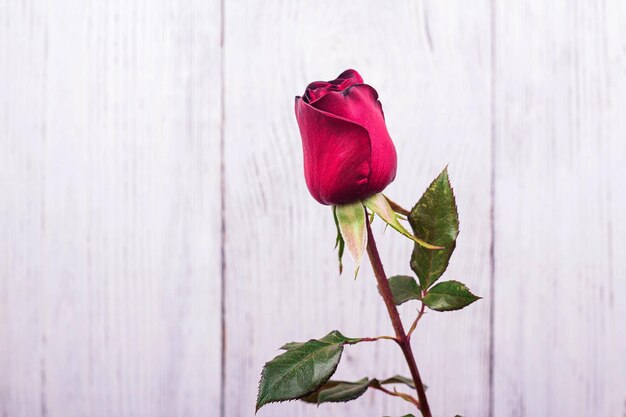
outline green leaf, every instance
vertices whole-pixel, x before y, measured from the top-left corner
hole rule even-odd
[[[437,311],[449,311],[461,309],[481,298],[471,293],[469,289],[463,284],[457,281],[446,281],[437,284],[431,288],[423,299],[423,302],[430,308]]]
[[[427,289],[440,278],[445,271],[455,247],[459,229],[458,214],[454,194],[448,178],[447,168],[446,167],[431,184],[411,211],[409,221],[415,235],[433,244],[443,247],[444,249],[436,251],[427,250],[416,244],[413,251],[410,264],[412,269],[418,276],[422,289]]]
[[[366,246],[367,239],[366,226],[366,219],[365,210],[361,201],[348,204],[340,204],[335,206],[335,213],[339,229],[343,239],[355,262],[355,278],[358,273]]]
[[[327,402],[346,402],[357,398],[364,394],[367,390],[370,382],[368,378],[364,378],[356,382],[336,381],[331,380],[325,383],[319,390],[308,396],[301,399],[306,402],[321,404]]]
[[[324,390],[319,393],[318,403],[331,402],[344,402],[356,399],[365,393],[369,386],[369,378],[364,378],[355,382],[343,382],[334,387]]]
[[[386,197],[382,193],[378,193],[369,197],[362,202],[369,209],[380,217],[389,225],[403,235],[411,239],[419,245],[425,248],[432,249],[442,249],[442,247],[429,244],[415,236],[405,229],[400,223],[395,213],[391,207]]]
[[[421,290],[418,284],[413,277],[400,275],[398,276],[393,276],[389,278],[389,283],[393,296],[393,300],[396,305],[400,305],[405,302],[411,300],[417,300],[421,299]]]
[[[317,404],[318,402],[319,394],[322,390],[332,388],[344,382],[345,381],[331,380],[330,380],[325,383],[317,390],[310,394],[304,397],[300,398],[300,400],[309,403]]]
[[[363,339],[357,338],[347,338],[338,331],[334,331],[319,340],[313,339],[301,344],[289,343],[284,346],[285,352],[265,364],[261,376],[256,407],[257,412],[264,404],[301,398],[314,392],[330,378],[337,368],[345,344],[357,343]]]
[[[335,330],[330,333],[319,340],[324,342],[333,343],[337,343],[354,344],[359,342],[363,340],[362,338],[348,338],[341,334],[339,331]],[[280,347],[281,350],[292,350],[299,347],[303,346],[306,342],[289,342]],[[316,340],[315,338],[311,340]]]
[[[369,380],[368,378],[364,378],[358,381],[353,382],[330,380],[325,383],[316,391],[300,399],[309,403],[321,404],[327,402],[344,402],[356,399],[364,394],[369,387],[377,387],[388,384],[405,384],[411,388],[415,388],[413,381],[400,375],[396,375],[381,381],[375,379]]]
[[[413,380],[409,378],[399,375],[395,375],[395,376],[388,378],[384,380],[380,381],[376,379],[372,379],[370,382],[370,386],[375,387],[380,387],[381,385],[396,384],[404,384],[413,389],[415,389],[415,385]],[[427,389],[427,385],[424,385],[424,388]]]
[[[414,381],[412,379],[399,375],[395,375],[395,376],[388,378],[379,382],[383,385],[390,384],[404,384],[408,386],[413,389],[415,389]]]
[[[333,215],[337,231],[335,247],[336,249],[338,246],[338,253],[339,271],[340,275],[343,271],[343,265],[342,260],[345,248],[345,242],[342,236],[341,231],[339,227],[339,224],[336,213],[336,209],[334,206],[332,210],[333,211]]]
[[[299,347],[303,345],[305,343],[303,342],[289,342],[280,347],[281,350],[291,350]]]

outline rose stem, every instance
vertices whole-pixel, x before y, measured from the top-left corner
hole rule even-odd
[[[422,381],[414,358],[409,339],[406,334],[396,307],[394,303],[392,294],[376,245],[369,221],[366,221],[368,237],[367,244],[367,250],[379,288],[380,293],[384,301],[396,335],[396,340],[403,353],[411,373],[416,389],[420,406],[419,409],[424,417],[432,417]]]

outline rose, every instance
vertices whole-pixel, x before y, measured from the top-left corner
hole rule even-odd
[[[334,80],[326,82],[318,81],[308,85],[303,97],[296,97],[295,112],[301,135],[303,148],[305,177],[307,186],[312,196],[319,202],[326,205],[348,203],[364,199],[385,189],[395,178],[397,162],[396,151],[386,127],[382,107],[375,89],[364,83],[360,75],[354,70],[346,70]]]

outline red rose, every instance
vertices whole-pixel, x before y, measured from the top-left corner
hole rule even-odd
[[[314,82],[308,85],[303,97],[296,97],[295,110],[303,145],[305,179],[309,191],[318,202],[328,205],[355,202],[380,192],[395,178],[397,161],[395,148],[386,127],[382,107],[375,89],[364,83],[360,75],[354,70],[346,70],[334,80],[326,82]]]

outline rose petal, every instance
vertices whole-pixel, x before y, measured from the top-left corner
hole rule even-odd
[[[322,204],[333,204],[353,202],[367,196],[368,190],[368,177],[370,173],[370,140],[367,130],[355,123],[319,110],[297,97],[295,105],[295,109],[303,145],[305,179],[309,190],[313,197]]]
[[[397,160],[395,148],[387,130],[381,104],[378,100],[378,95],[375,89],[365,84],[360,84],[351,87],[341,92],[329,92],[311,105],[318,109],[354,122],[365,128],[368,132],[371,139],[371,162],[368,186],[368,191],[373,193],[382,191],[395,177]]]
[[[338,79],[352,79],[353,81],[352,85],[357,84],[363,84],[363,80],[359,73],[356,70],[352,69],[348,69],[341,73],[337,78]]]
[[[343,72],[340,76],[333,80],[329,81],[317,81],[310,83],[307,87],[303,96],[306,103],[312,104],[330,92],[335,91],[342,91],[354,85],[363,83],[363,80],[359,74],[354,70],[350,69]]]

